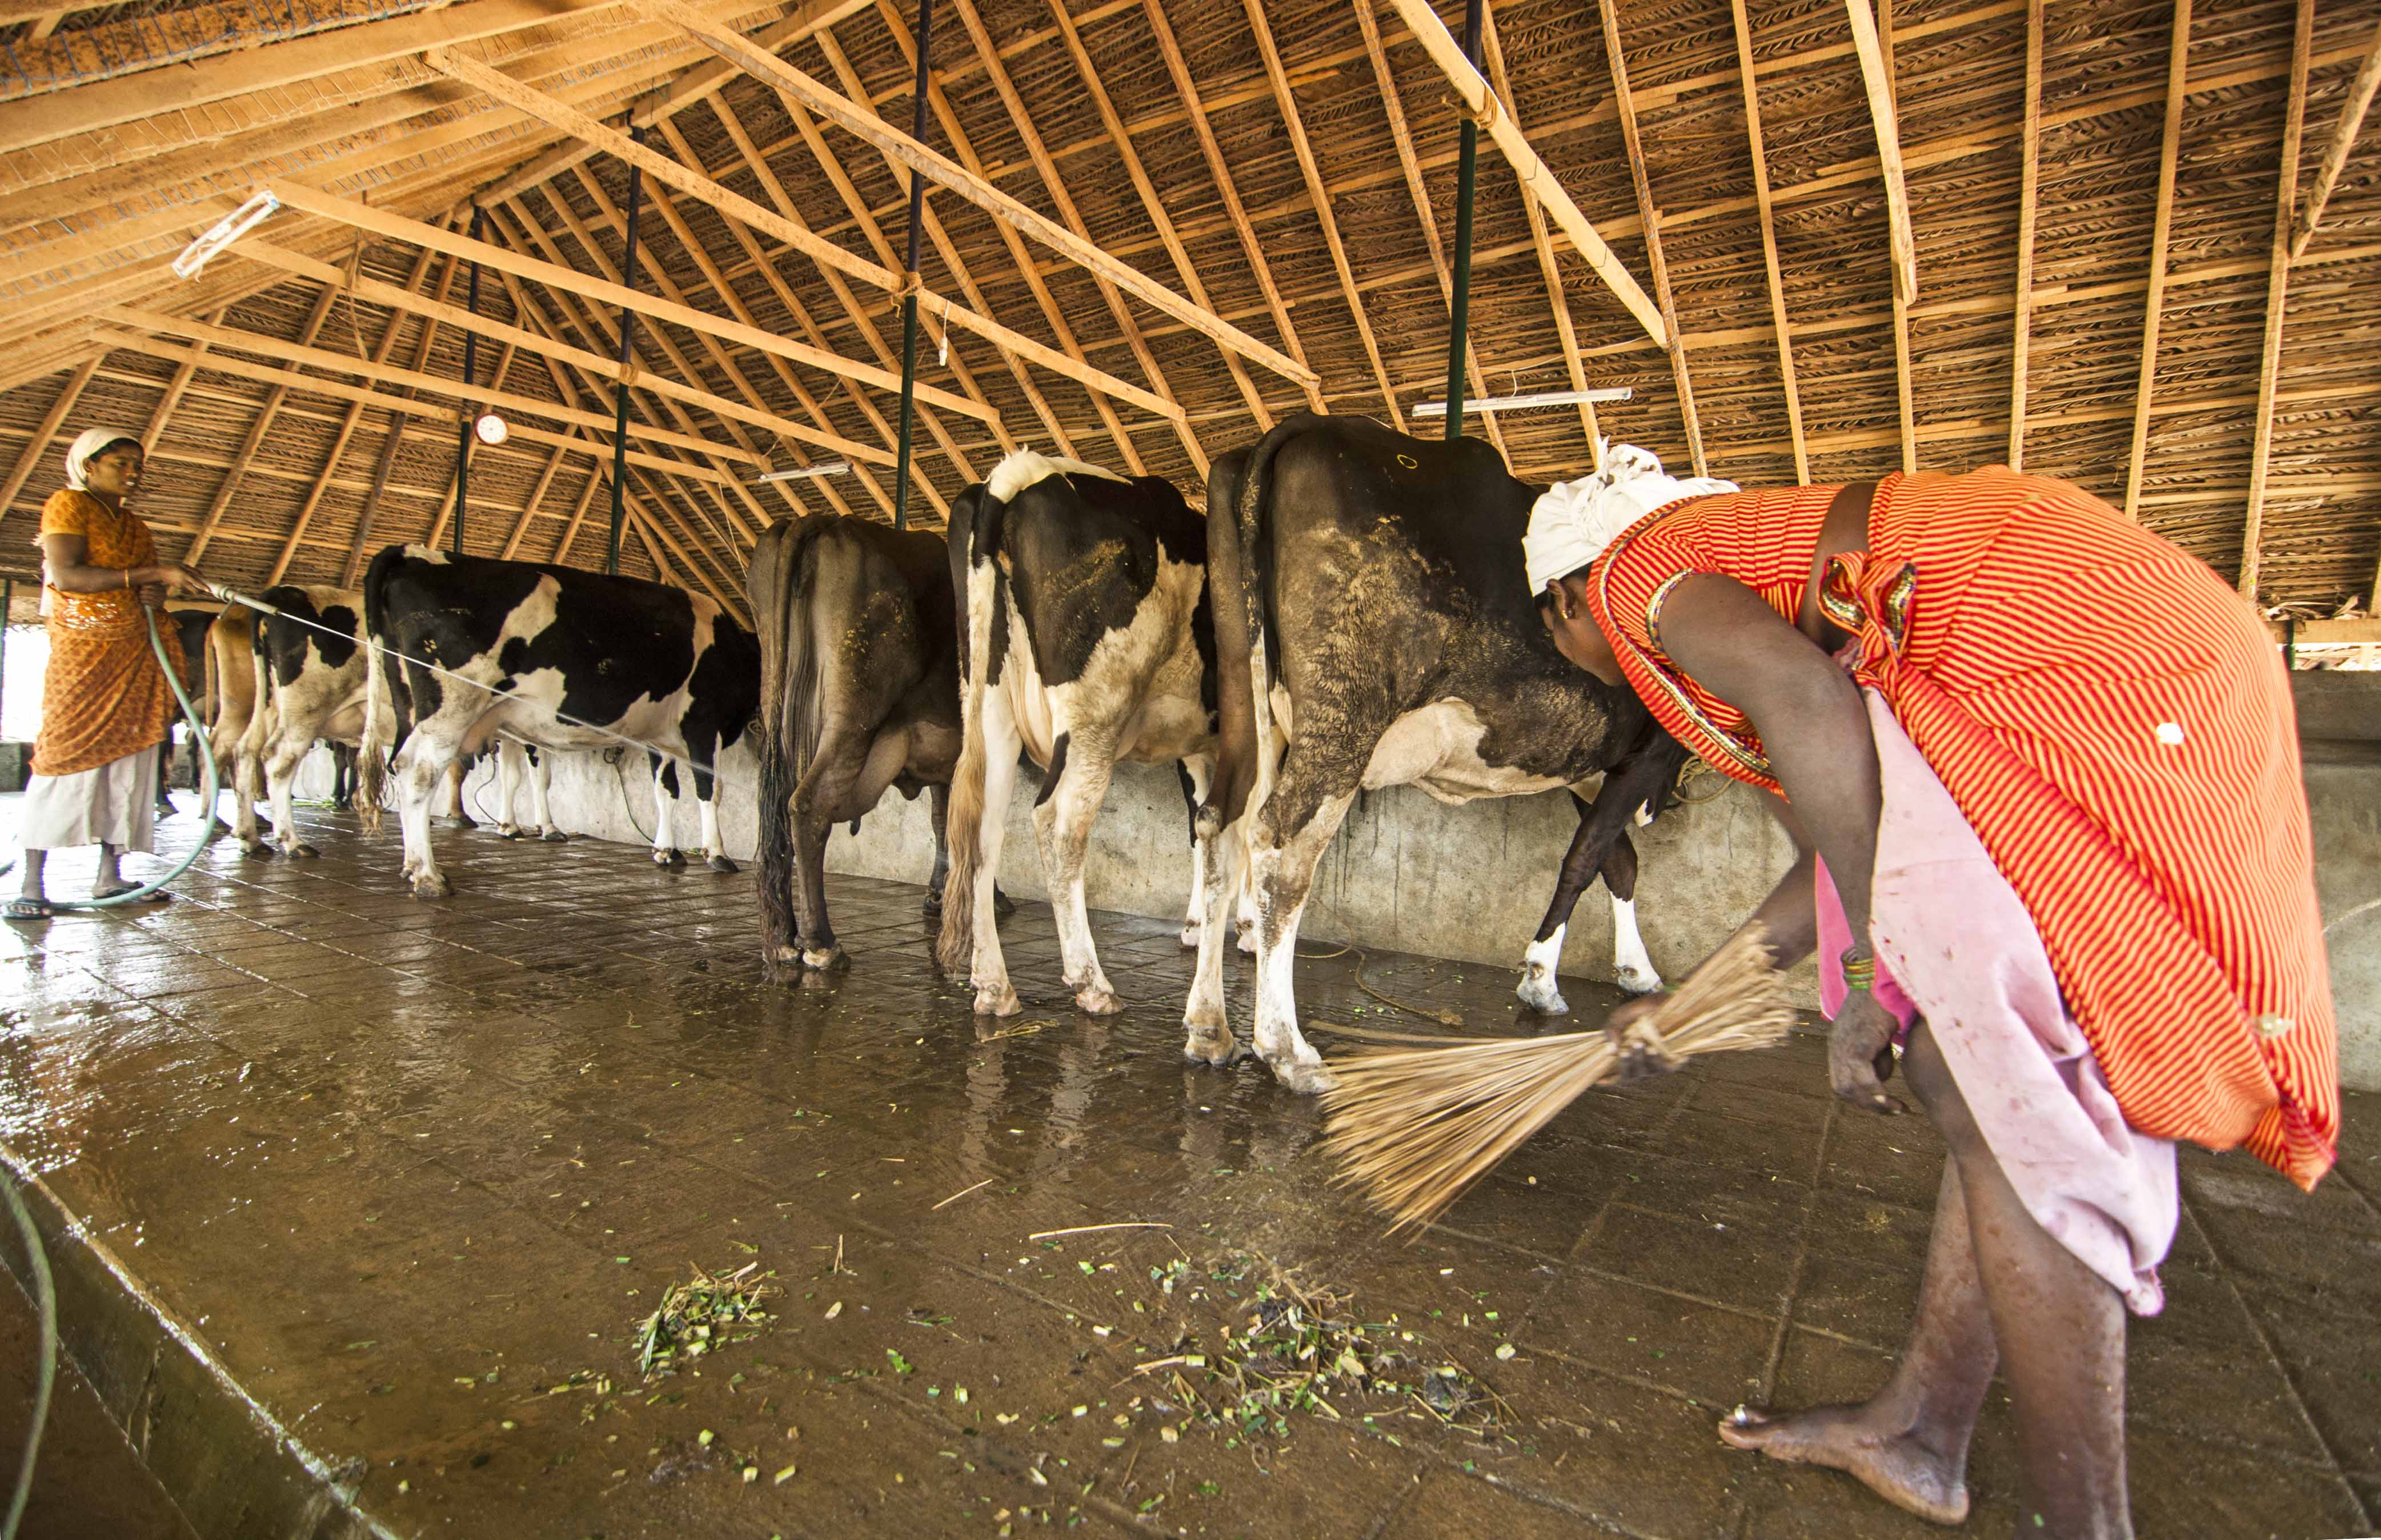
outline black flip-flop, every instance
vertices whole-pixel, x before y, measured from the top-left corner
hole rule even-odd
[[[6,900],[4,909],[0,909],[0,917],[11,922],[29,923],[49,920],[55,916],[55,911],[45,899],[18,898]]]
[[[108,899],[137,891],[142,885],[128,883],[105,890],[93,892],[90,897],[94,900]],[[146,895],[137,901],[146,903],[163,903],[170,901],[172,895],[165,889],[160,888]]]

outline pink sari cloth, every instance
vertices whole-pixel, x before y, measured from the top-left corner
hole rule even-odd
[[[1949,795],[1877,693],[1866,691],[1882,778],[1883,806],[1872,896],[1872,936],[1878,961],[1874,995],[1908,1028],[1923,1016],[1997,1163],[2034,1220],[2121,1295],[2134,1314],[2155,1314],[2164,1302],[2155,1269],[2171,1245],[2179,1216],[2174,1145],[2129,1128],[2080,1027],[2069,1013],[2034,923]],[[1850,933],[1837,890],[1822,862],[1816,882],[1822,1007],[1832,1020],[1849,994],[1839,964]]]

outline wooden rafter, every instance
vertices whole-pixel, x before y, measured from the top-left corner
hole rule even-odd
[[[299,184],[276,179],[258,184],[287,204],[326,218],[338,219],[372,233],[421,245],[554,287],[564,288],[607,305],[622,307],[729,342],[778,354],[796,363],[853,377],[889,390],[898,390],[898,378],[883,370],[789,341],[752,327],[662,300],[567,268],[524,257],[507,249],[481,242]],[[920,397],[969,416],[983,416],[985,409],[945,392],[921,387]]]
[[[1452,275],[1430,202],[1397,81],[1383,41],[1374,0],[1356,0],[1354,6],[1410,197],[1423,235],[1438,287],[1452,321]],[[1522,198],[1543,276],[1558,321],[1568,324],[1569,313],[1543,213],[1523,182]],[[1489,395],[1476,348],[1465,348],[1465,360],[1471,389],[1481,399]],[[1593,403],[1581,403],[1581,419],[1593,457],[1600,460],[1600,431]],[[1510,460],[1497,414],[1483,414],[1484,431],[1502,459]],[[1509,89],[1502,82],[1500,48],[1497,89],[1509,96]]]
[[[1425,0],[1391,0],[1412,32],[1455,88],[1466,109],[1482,119],[1487,135],[1548,209],[1579,254],[1657,343],[1667,344],[1672,327],[1569,196],[1513,119],[1508,104],[1501,104]],[[1624,82],[1616,96],[1625,121],[1633,124],[1633,107]],[[1606,20],[1607,31],[1617,35],[1617,22]]]
[[[669,20],[762,81],[796,97],[813,112],[899,160],[910,169],[951,189],[994,215],[1212,339],[1294,381],[1311,378],[1311,371],[1125,264],[1113,259],[956,163],[915,141],[828,87],[719,26],[680,0],[627,0],[634,10]]]
[[[1659,309],[1659,326],[1647,328],[1665,346],[1670,362],[1691,458],[1697,477],[1707,474],[1706,459],[1683,336],[1679,330],[1660,238],[1661,214],[1655,203],[1641,144],[1636,116],[1629,86],[1624,48],[1615,0],[1599,0],[1599,9],[1620,126]],[[1402,8],[1410,0],[1398,0]]]
[[[2137,518],[2145,468],[2151,398],[2154,390],[2167,276],[2168,238],[2170,235],[2182,117],[2186,101],[2188,56],[2192,18],[2192,0],[2175,0],[2167,79],[2167,92],[2142,341],[2123,504],[2127,518]]]
[[[1744,0],[1730,0],[1733,30],[1745,104],[1747,134],[1771,315],[1776,333],[1781,380],[1798,483],[1809,484],[1812,478],[1780,262],[1775,230],[1775,221],[1752,43],[1752,31]]]
[[[253,459],[288,394],[288,385],[275,385],[255,413],[241,446],[234,453],[232,469],[225,476],[179,560],[186,565],[194,565],[201,559],[241,483],[243,468]],[[325,287],[320,289],[299,334],[301,340],[294,351],[313,352],[311,346],[336,301],[336,290]],[[186,321],[183,333],[211,342],[220,343],[224,338],[209,335],[221,329]],[[103,319],[125,322],[125,312],[111,311]],[[226,331],[226,335],[238,338],[245,334]],[[140,320],[125,324],[140,325]]]
[[[1891,0],[1877,0],[1873,18],[1867,9],[1868,0],[1847,0],[1858,46],[1863,20],[1868,19],[1874,47],[1860,46],[1873,114],[1882,95],[1885,115],[1877,119],[1876,132],[1887,193],[1889,256],[1893,265],[1890,299],[1901,471],[1906,476],[1917,473],[1918,461],[1910,315],[1916,295],[1914,242],[1899,148],[1898,80]],[[1869,65],[1873,51],[1877,63],[1873,70]]]
[[[2015,320],[2013,335],[2011,403],[2007,463],[2012,471],[2023,471],[2034,280],[2033,270],[2040,169],[2040,141],[2042,125],[2045,0],[2026,0],[2027,35],[2016,281],[2013,302]]]
[[[2270,250],[2258,382],[2258,394],[2238,580],[2238,591],[2253,604],[2257,594],[2262,523],[2274,429],[2293,238],[2293,222],[2298,211],[2298,183],[2314,24],[2314,0],[2298,0],[2293,36],[2294,69],[2287,104],[2277,169],[2276,209]]]
[[[2381,25],[2377,25],[2338,119],[2316,177],[2308,192],[2305,206],[2294,219],[2288,253],[2293,263],[2301,258],[2315,233],[2331,193],[2353,147],[2376,92],[2381,90]],[[2294,50],[2294,84],[2303,82],[2310,67]]]
[[[1007,222],[995,218],[994,228],[1061,348],[1070,357],[1084,356],[1081,343],[1031,254],[1021,233]],[[971,174],[983,177],[985,168],[946,94],[929,76],[929,102],[962,165]],[[1089,401],[1127,469],[1136,475],[1148,471],[1128,428],[1105,397],[1093,393]],[[860,87],[859,75],[831,34],[822,34],[818,43],[848,92]],[[914,68],[915,40],[888,0],[880,0],[879,15]],[[831,159],[815,133],[810,135],[813,151]],[[899,180],[903,164],[888,153],[885,158]],[[781,92],[780,98],[797,107],[802,104]],[[964,277],[968,271],[963,262],[953,272]]]
[[[998,54],[971,0],[949,0],[965,28],[1048,195],[1069,233],[1093,250],[1098,249]],[[1143,374],[1170,410],[1160,415],[1168,416],[1196,471],[1203,481],[1209,463],[1168,382],[1113,281],[1094,270],[1093,280]],[[1203,313],[1212,314],[1204,299],[1189,300]]]
[[[1307,187],[1312,211],[1321,228],[1339,282],[1339,286],[1387,411],[1388,422],[1403,427],[1403,410],[1383,359],[1332,211],[1330,196],[1295,99],[1294,92],[1264,12],[1262,0],[1243,0],[1243,6],[1273,90],[1275,102],[1289,135],[1291,147]]]
[[[1582,390],[1589,388],[1575,326],[1543,206],[1526,181],[1519,183],[1523,208],[1571,389]],[[1510,103],[1516,98],[1506,67],[1500,34],[1493,13],[1484,5],[1483,45],[1491,82],[1501,99]],[[1578,403],[1591,469],[1601,469],[1603,437],[1593,401]],[[1475,349],[1466,348],[1466,354],[1472,388],[1482,399],[1488,396]],[[1496,413],[1485,413],[1483,423],[1501,457],[1509,458]],[[1443,295],[1451,305],[1451,282],[1443,286]]]
[[[64,422],[99,367],[100,358],[94,357],[76,369],[68,377],[0,487],[0,519],[4,519],[30,477],[56,437]]]
[[[1282,297],[1271,275],[1270,266],[1215,135],[1206,108],[1159,0],[1143,0],[1143,10],[1201,148],[1212,178],[1286,349],[1303,366],[1306,362],[1305,354]],[[1315,382],[1302,385],[1309,408],[1319,414],[1329,410]]]
[[[1174,263],[1178,277],[1194,303],[1212,310],[1215,306],[1151,178],[1063,0],[1050,0],[1050,7],[1086,94],[1090,96],[1150,222]],[[1227,352],[1223,356],[1230,378],[1263,431],[1272,427],[1273,417],[1239,356]],[[1184,434],[1203,476],[1206,470],[1205,458],[1185,427]],[[989,60],[991,68],[1000,69],[996,48]]]

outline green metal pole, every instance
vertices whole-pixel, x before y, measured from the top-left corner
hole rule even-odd
[[[1469,289],[1472,250],[1478,128],[1474,120],[1467,115],[1460,125],[1456,245],[1451,276],[1449,362],[1446,401],[1445,437],[1450,441],[1461,438],[1467,357]],[[1462,44],[1466,58],[1476,66],[1479,59],[1483,21],[1483,0],[1467,0]]]
[[[913,449],[917,348],[919,325],[917,293],[924,189],[924,177],[913,171],[910,191],[906,260],[908,289],[903,300],[903,363],[896,476],[897,487],[893,527],[905,530]],[[912,137],[922,144],[927,132],[932,0],[921,0],[916,35],[916,70]]]
[[[466,400],[466,418],[459,423],[455,476],[455,496],[451,527],[453,554],[463,556],[470,463],[476,427]],[[462,370],[466,392],[475,381],[476,330],[466,332]],[[467,311],[476,319],[481,267],[476,260],[470,264],[467,292]],[[476,241],[483,238],[484,211],[475,205],[470,228],[470,238]]]
[[[625,384],[616,385],[615,441],[611,487],[611,515],[605,569],[608,574],[617,574],[625,519],[624,493],[627,465],[626,432],[629,393]],[[641,169],[632,163],[629,172],[625,238],[626,251],[622,282],[627,287],[635,287],[641,185]],[[624,377],[630,366],[636,312],[623,307],[620,323],[619,364]],[[641,128],[631,126],[631,140],[641,144],[643,136]]]

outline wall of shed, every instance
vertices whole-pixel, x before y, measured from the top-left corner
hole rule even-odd
[[[1514,970],[1550,898],[1555,870],[1576,822],[1568,797],[1560,793],[1448,807],[1405,788],[1364,798],[1325,860],[1300,934],[1317,943],[1347,942]],[[2343,1081],[2357,1090],[2381,1090],[2381,674],[2298,673],[2306,781],[2340,1032]],[[1671,979],[1715,945],[1751,910],[1791,860],[1790,846],[1750,793],[1733,786],[1707,804],[1676,810],[1651,828],[1633,831],[1641,852],[1640,921],[1654,962]],[[1166,918],[1183,914],[1190,879],[1187,810],[1172,768],[1120,766],[1091,845],[1085,885],[1092,907]],[[646,844],[654,813],[647,773],[640,760],[611,767],[595,755],[562,755],[554,765],[553,805],[567,828],[607,839]],[[933,862],[927,804],[890,794],[855,835],[838,826],[829,847],[831,871],[923,883]],[[1015,898],[1045,898],[1032,839],[1032,803],[1038,778],[1021,775],[1009,809],[1001,884]],[[1600,885],[1581,901],[1565,949],[1565,974],[1608,980],[1612,971],[1610,908]],[[731,854],[745,861],[753,850],[755,764],[740,745],[727,755],[723,822]],[[493,774],[483,767],[470,787],[488,816],[497,813]],[[301,793],[328,794],[327,756],[317,753]],[[673,827],[681,848],[695,844],[697,825],[690,800]],[[1807,964],[1800,976],[1805,1003],[1811,1002]]]

